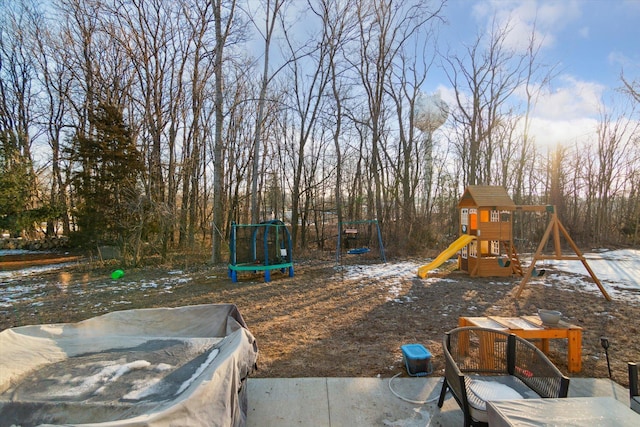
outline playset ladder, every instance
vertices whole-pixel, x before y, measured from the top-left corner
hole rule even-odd
[[[522,266],[520,262],[518,254],[515,247],[512,242],[502,241],[505,251],[509,257],[509,265],[511,266],[513,274],[518,274],[519,276],[523,276]]]

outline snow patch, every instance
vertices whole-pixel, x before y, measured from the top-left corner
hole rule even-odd
[[[138,360],[133,362],[125,363],[118,361],[114,361],[102,362],[89,365],[100,369],[93,375],[86,377],[78,377],[69,379],[68,382],[75,385],[62,390],[60,396],[63,397],[70,397],[79,396],[85,394],[99,394],[103,393],[107,385],[116,381],[121,377],[134,370],[145,369],[149,367],[151,363],[144,360]],[[67,378],[62,379],[67,381]]]
[[[213,361],[219,352],[219,349],[216,348],[211,351],[204,363],[201,364],[195,372],[188,380],[183,383],[175,394],[176,395],[180,394],[190,386],[204,371]]]
[[[162,390],[158,385],[162,379],[156,378],[151,379],[145,379],[137,380],[133,381],[132,386],[132,390],[123,396],[123,400],[141,400],[152,395],[157,394]]]

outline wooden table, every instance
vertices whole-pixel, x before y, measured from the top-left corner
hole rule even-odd
[[[602,426],[635,427],[640,425],[640,416],[621,402],[611,397],[577,397],[573,398],[529,399],[492,401],[487,402],[488,426],[493,427],[523,427],[548,425],[561,426]]]
[[[573,373],[581,371],[581,360],[582,328],[578,326],[562,321],[555,325],[545,325],[536,314],[532,316],[510,317],[487,316],[489,317],[459,317],[459,326],[475,326],[498,330],[507,331],[525,339],[540,339],[539,347],[546,355],[549,350],[549,339],[568,339],[568,371]]]

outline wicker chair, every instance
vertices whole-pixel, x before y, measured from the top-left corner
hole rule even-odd
[[[443,341],[443,351],[445,358],[445,376],[438,404],[439,408],[443,405],[447,390],[451,391],[453,396],[463,411],[465,426],[487,425],[486,402],[492,400],[505,400],[529,398],[563,398],[567,396],[569,384],[569,378],[563,375],[541,351],[528,341],[506,332],[477,327],[461,327],[447,332]]]
[[[636,363],[628,362],[629,382],[630,404],[631,409],[640,414],[640,399],[638,382],[638,367]]]

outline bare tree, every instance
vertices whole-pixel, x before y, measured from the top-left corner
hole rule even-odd
[[[131,221],[136,248],[147,247],[166,255],[176,236],[185,249],[212,238],[212,262],[220,261],[222,239],[231,220],[257,221],[276,212],[285,217],[290,208],[295,245],[301,248],[324,237],[325,211],[335,208],[339,220],[377,218],[387,233],[405,237],[403,243],[431,236],[414,232],[419,220],[438,233],[455,233],[455,207],[460,187],[474,183],[500,184],[511,189],[517,203],[566,202],[568,225],[585,230],[583,241],[637,241],[640,209],[638,134],[637,124],[638,80],[622,76],[622,93],[634,107],[603,106],[597,133],[578,138],[574,148],[538,154],[531,132],[536,100],[554,71],[539,64],[540,43],[532,35],[526,50],[510,49],[510,25],[494,23],[487,34],[479,34],[464,51],[443,56],[442,62],[457,96],[452,114],[456,134],[443,134],[444,144],[431,145],[414,127],[416,103],[430,67],[430,48],[424,45],[425,37],[436,40],[432,24],[439,22],[442,2],[375,0],[309,0],[301,6],[288,0],[265,0],[258,5],[230,0],[54,0],[52,6],[38,10],[37,1],[0,2],[0,128],[4,142],[15,144],[41,185],[29,200],[70,212],[83,202],[72,179],[80,170],[100,167],[98,156],[77,156],[81,141],[90,142],[110,133],[96,127],[113,116],[127,133],[128,146],[142,154],[144,169],[128,188],[138,199],[128,201],[117,214]],[[255,21],[261,45],[258,62],[241,42],[246,16]],[[64,231],[69,233],[79,222],[62,216]],[[435,168],[429,169],[420,153],[433,153]],[[291,12],[306,13],[303,27]],[[51,234],[57,213],[51,213],[48,230]],[[279,34],[283,44],[274,49]]]
[[[37,120],[35,106],[37,88],[35,88],[37,65],[33,54],[34,38],[28,36],[35,31],[33,19],[35,12],[27,3],[7,3],[2,6],[2,15],[0,29],[0,132],[7,132],[12,134],[18,144],[19,152],[30,164],[30,173],[33,174],[31,150],[35,135],[30,134],[34,129],[34,125]]]
[[[433,50],[430,56],[425,47],[421,56],[411,58],[404,54],[400,54],[400,65],[396,71],[395,82],[390,83],[388,91],[394,103],[398,125],[398,132],[397,153],[393,154],[385,150],[385,154],[393,172],[393,180],[397,188],[395,196],[399,210],[394,219],[397,227],[393,234],[400,236],[399,242],[400,246],[404,246],[411,242],[409,238],[414,232],[418,202],[422,199],[430,203],[432,175],[433,175],[432,158],[433,128],[424,127],[424,132],[419,132],[415,119],[418,115],[419,103],[423,96],[419,87],[425,82],[431,63],[427,62],[427,58],[433,59],[435,55]],[[424,191],[419,191],[420,182],[425,182]],[[421,64],[418,57],[422,58]]]
[[[325,65],[330,46],[310,40],[299,43],[285,32],[288,56],[296,59],[287,63],[287,69],[292,82],[289,95],[291,108],[291,112],[295,115],[294,121],[296,128],[297,137],[289,148],[292,156],[293,176],[291,187],[291,217],[292,239],[295,247],[305,244],[304,240],[299,242],[301,236],[304,237],[304,231],[299,234],[299,220],[301,213],[301,197],[307,193],[307,189],[303,185],[305,162],[307,144],[313,136],[314,129],[319,122],[324,100],[325,91],[329,83],[330,73]],[[306,223],[302,223],[302,228],[306,227]]]
[[[624,77],[624,74],[622,74],[621,79],[623,83],[623,90],[629,94],[635,101],[635,102],[640,103],[640,81],[636,79],[630,81]]]
[[[394,64],[409,41],[426,25],[432,20],[438,18],[441,6],[428,4],[421,2],[410,2],[396,3],[386,0],[378,0],[370,2],[360,2],[357,11],[359,19],[359,44],[357,61],[351,64],[357,69],[358,79],[363,88],[368,109],[367,125],[371,131],[370,137],[371,155],[370,172],[373,179],[374,215],[382,222],[384,221],[383,184],[383,176],[381,168],[381,147],[386,130],[384,126],[388,109],[385,106],[388,87]]]
[[[213,219],[212,242],[212,262],[217,263],[221,261],[221,250],[222,236],[220,231],[224,219],[223,202],[224,190],[223,186],[225,173],[223,152],[224,100],[223,86],[224,76],[224,60],[225,46],[229,39],[232,31],[236,7],[236,1],[212,0],[215,34],[214,65],[215,84],[214,95],[215,126],[213,160],[214,166],[213,189]]]
[[[596,233],[596,238],[599,242],[608,243],[612,236],[614,215],[612,203],[626,190],[627,175],[629,162],[634,163],[636,158],[630,154],[636,152],[634,145],[637,144],[637,132],[639,128],[637,121],[629,119],[630,114],[615,114],[613,108],[609,108],[610,112],[603,109],[597,132],[597,149],[598,173],[596,178],[597,186],[597,199],[594,229]]]
[[[32,36],[36,29],[36,12],[28,3],[0,3],[0,200],[0,228],[7,229],[13,236],[24,231],[33,233],[33,221],[28,213],[37,208],[37,183],[32,148],[38,131],[37,88],[37,64],[34,58],[35,42]]]
[[[161,225],[157,237],[160,241],[160,251],[164,260],[167,256],[168,244],[171,239],[175,214],[176,173],[175,166],[175,142],[177,133],[175,129],[181,122],[176,112],[182,105],[182,81],[185,65],[188,57],[182,46],[177,45],[183,33],[191,33],[178,26],[182,23],[181,2],[171,4],[161,0],[155,0],[148,2],[113,0],[107,9],[117,25],[112,26],[110,36],[119,41],[120,49],[126,53],[133,68],[135,81],[131,96],[135,120],[132,124],[137,130],[139,142],[146,156],[147,171],[144,184],[148,207],[152,212],[147,220]],[[166,152],[169,159],[167,172],[163,170],[163,156]]]
[[[97,85],[95,81],[101,74],[98,68],[98,52],[103,47],[98,45],[99,41],[98,32],[100,12],[97,2],[90,0],[83,1],[79,0],[60,0],[59,7],[59,14],[65,17],[61,30],[62,46],[65,50],[64,57],[68,58],[67,66],[72,79],[73,90],[69,94],[68,101],[71,107],[69,121],[73,123],[73,133],[81,137],[92,133],[89,117],[89,113],[96,103],[97,95]]]
[[[329,110],[326,118],[328,127],[333,143],[335,159],[335,187],[334,191],[335,205],[338,223],[343,222],[343,189],[342,185],[343,173],[342,149],[344,105],[348,100],[348,93],[349,85],[346,75],[350,67],[348,63],[344,58],[346,47],[354,39],[357,26],[356,1],[322,0],[315,4],[310,4],[311,9],[322,21],[323,34],[321,43],[327,47],[327,53],[325,59],[330,81],[329,100],[326,105]]]
[[[259,223],[259,205],[258,178],[261,141],[261,136],[263,132],[264,119],[267,90],[269,83],[277,73],[271,74],[269,61],[272,38],[276,28],[277,20],[287,0],[267,0],[265,6],[265,14],[264,31],[261,30],[257,24],[256,27],[261,34],[264,41],[263,66],[256,120],[253,152],[251,196],[251,223]]]
[[[230,79],[234,84],[227,90],[228,100],[228,124],[224,138],[227,142],[225,151],[228,165],[225,187],[227,188],[226,205],[226,216],[223,222],[228,225],[231,221],[240,222],[250,221],[250,214],[245,212],[250,209],[250,204],[247,183],[251,181],[252,161],[253,150],[249,142],[255,138],[255,124],[249,119],[256,116],[255,103],[246,101],[254,98],[258,90],[258,83],[246,70],[251,69],[252,60],[248,59],[232,68],[233,73]]]
[[[492,164],[494,150],[499,142],[499,127],[512,110],[507,101],[526,77],[526,55],[522,55],[507,47],[505,42],[510,30],[508,26],[499,29],[495,20],[488,33],[480,33],[472,44],[467,47],[464,55],[451,54],[443,58],[448,79],[455,91],[456,108],[451,114],[460,129],[459,154],[463,160],[465,179],[465,184],[472,185],[484,183],[489,184],[492,177]]]
[[[632,143],[633,151],[627,154],[629,161],[627,173],[627,187],[626,192],[628,195],[624,216],[621,221],[621,230],[624,235],[629,237],[632,244],[637,244],[640,240],[640,142],[640,138],[637,134],[632,137]],[[629,81],[622,73],[621,78],[623,85],[623,93],[626,93],[637,104],[633,110],[638,116],[640,101],[640,80],[636,79]]]
[[[64,235],[69,235],[70,231],[68,195],[69,175],[69,169],[65,162],[63,154],[63,131],[68,124],[67,120],[68,100],[71,89],[71,75],[66,65],[66,53],[61,44],[62,40],[52,31],[42,15],[36,15],[33,22],[35,31],[33,35],[36,44],[35,57],[38,62],[39,75],[44,97],[41,101],[43,113],[43,126],[46,130],[47,141],[51,151],[51,173],[49,193],[50,216],[47,220],[47,235],[55,235],[58,220],[62,223],[62,231]]]
[[[535,108],[536,103],[542,91],[555,77],[555,66],[543,66],[539,61],[539,55],[542,44],[536,37],[536,27],[534,23],[526,50],[526,58],[524,64],[524,78],[522,85],[525,95],[525,107],[524,114],[519,120],[522,124],[522,133],[521,138],[507,138],[503,139],[505,145],[509,147],[513,156],[508,155],[502,156],[503,162],[503,183],[507,184],[506,176],[514,176],[515,178],[511,184],[513,191],[513,198],[517,204],[522,202],[525,191],[524,184],[526,175],[531,172],[528,168],[535,163],[536,154],[535,141],[531,134],[532,113]],[[519,140],[519,144],[514,142]]]

